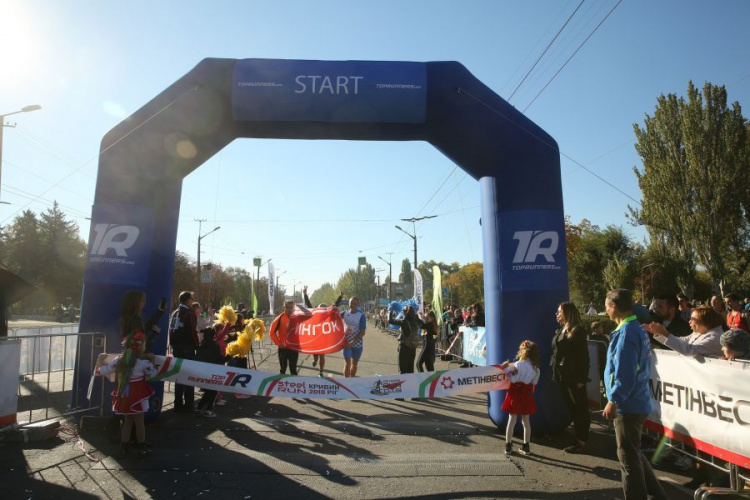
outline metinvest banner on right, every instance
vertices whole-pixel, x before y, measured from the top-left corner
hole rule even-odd
[[[660,350],[653,353],[650,386],[654,408],[646,423],[647,427],[711,455],[743,467],[750,466],[750,362],[688,357],[669,351]]]

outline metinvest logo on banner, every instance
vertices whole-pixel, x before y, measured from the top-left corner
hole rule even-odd
[[[529,290],[565,288],[567,284],[565,258],[564,225],[560,215],[550,211],[525,211],[521,212],[509,212],[501,214],[502,275],[501,280],[503,288],[507,290]]]
[[[425,63],[361,61],[320,61],[245,59],[236,61],[233,74],[232,103],[234,119],[245,121],[310,121],[334,123],[424,123],[426,110],[426,67]]]
[[[150,256],[153,223],[153,211],[149,208],[138,206],[108,205],[94,205],[84,281],[93,283],[124,284],[143,287],[146,283]]]

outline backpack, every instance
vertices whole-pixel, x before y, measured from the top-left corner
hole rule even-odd
[[[412,321],[404,319],[401,325],[401,335],[399,339],[400,343],[413,347],[417,347],[419,343],[418,326],[416,321]]]

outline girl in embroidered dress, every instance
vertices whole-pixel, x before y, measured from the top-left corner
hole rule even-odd
[[[148,398],[155,392],[146,380],[157,373],[154,363],[154,354],[146,352],[147,336],[140,331],[126,337],[123,343],[123,352],[106,364],[101,364],[107,355],[103,353],[97,363],[101,365],[98,371],[103,375],[116,374],[116,380],[117,388],[112,392],[114,413],[124,416],[121,432],[121,449],[124,454],[130,438],[132,427],[135,423],[136,433],[136,439],[139,445],[139,454],[144,457],[150,453],[150,449],[145,440],[145,429],[144,414],[149,408]]]
[[[509,414],[506,432],[506,454],[512,454],[512,438],[518,415],[521,415],[522,424],[524,429],[523,442],[520,453],[527,455],[531,453],[529,443],[531,432],[530,415],[536,413],[536,406],[533,393],[540,377],[538,345],[525,339],[521,344],[516,357],[518,361],[514,363],[505,362],[502,366],[510,372],[511,385],[507,392],[501,409]]]

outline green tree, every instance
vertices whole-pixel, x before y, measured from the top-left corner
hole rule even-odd
[[[32,211],[26,210],[2,231],[3,249],[3,262],[10,269],[37,286],[38,290],[15,306],[18,311],[44,310],[48,312],[53,304],[71,301],[78,303],[82,289],[82,280],[86,246],[79,234],[77,223],[67,220],[56,201],[52,207],[39,217]]]
[[[344,272],[339,278],[336,288],[344,293],[345,297],[358,296],[362,302],[374,300],[377,294],[376,274],[373,267],[369,263],[365,265],[359,266],[359,270],[351,268]]]
[[[633,288],[639,251],[622,228],[610,225],[603,230],[585,220],[575,229],[576,236],[573,240],[575,250],[568,254],[568,268],[571,299],[578,304],[594,303],[599,309],[603,304],[605,295],[611,283],[617,283],[617,287]]]
[[[179,294],[183,291],[194,291],[196,283],[196,263],[188,257],[185,253],[177,251],[175,255],[175,264],[173,274],[173,280],[171,302],[172,309],[176,308],[179,301]]]
[[[248,270],[238,267],[230,267],[226,269],[226,273],[230,276],[233,282],[233,289],[232,293],[227,294],[223,299],[225,303],[230,303],[235,305],[242,302],[249,308],[252,309],[252,292],[253,276]]]
[[[727,105],[727,93],[724,87],[705,83],[702,93],[689,81],[686,99],[673,94],[659,96],[653,116],[646,115],[644,127],[634,125],[637,141],[635,147],[643,162],[643,169],[633,168],[643,195],[641,208],[629,207],[632,221],[646,226],[652,240],[660,240],[669,254],[684,267],[680,277],[681,284],[690,289],[696,261],[710,273],[716,287],[722,291],[733,260],[747,252],[748,219],[747,214],[750,174],[748,167],[747,132],[739,103],[733,103],[731,109]]]
[[[10,270],[21,276],[39,288],[44,262],[38,221],[34,212],[30,210],[24,210],[21,215],[17,216],[12,223],[4,227],[4,251],[2,255],[3,264]],[[41,287],[38,290],[14,305],[13,309],[18,312],[35,312],[41,309],[48,312],[55,299],[48,291]]]
[[[413,284],[413,275],[411,262],[407,258],[402,261],[401,271],[399,275],[399,282],[405,284]]]
[[[2,256],[4,264],[10,269],[32,283],[38,284],[42,273],[43,257],[39,227],[39,223],[34,212],[30,210],[24,210],[20,216],[16,217],[12,223],[4,228],[6,239],[5,247],[6,251]]]
[[[329,305],[334,305],[334,302],[339,295],[339,291],[330,283],[324,283],[321,287],[313,292],[310,296],[310,300],[314,307],[321,303]]]
[[[483,303],[484,299],[483,278],[483,263],[475,262],[466,265],[460,268],[457,272],[450,274],[444,282],[444,286],[450,287],[452,297],[450,298],[454,304],[460,307],[467,306],[473,303],[478,302]]]
[[[39,224],[39,237],[43,261],[46,265],[42,266],[40,270],[40,282],[54,297],[56,302],[67,302],[71,300],[78,303],[81,297],[83,282],[82,282],[85,259],[86,244],[79,236],[79,229],[76,222],[67,219],[55,200],[52,208],[41,214]]]

